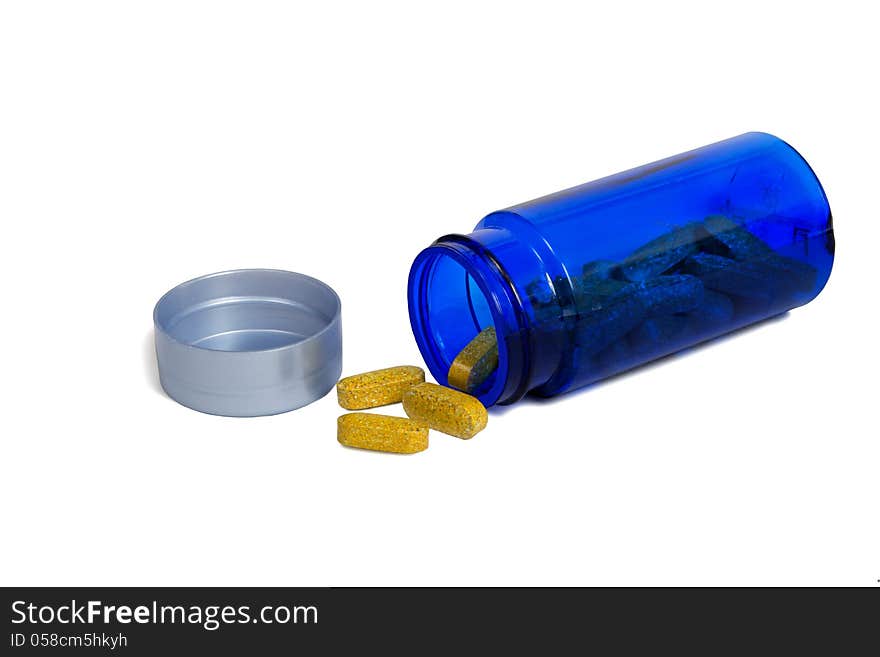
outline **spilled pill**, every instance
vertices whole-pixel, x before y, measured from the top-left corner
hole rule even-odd
[[[337,384],[338,405],[348,410],[361,410],[400,402],[405,391],[414,386],[425,381],[425,373],[421,368],[414,366],[397,366],[351,376],[341,379]]]
[[[370,450],[406,454],[420,452],[428,448],[428,427],[424,424],[411,419],[376,414],[360,413],[346,413],[337,419],[337,440],[344,446]]]
[[[448,382],[451,387],[471,394],[484,383],[487,379],[498,367],[498,346],[494,327],[489,327],[482,331],[462,349],[452,362],[448,374]]]
[[[423,383],[408,390],[403,396],[403,407],[407,415],[412,419],[427,425],[432,429],[464,439],[469,439],[486,427],[488,419],[487,410],[477,398],[462,392],[431,383]]]

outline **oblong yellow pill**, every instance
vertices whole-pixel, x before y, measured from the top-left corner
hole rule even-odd
[[[419,452],[427,449],[429,430],[427,426],[412,419],[365,413],[348,413],[339,417],[337,423],[337,439],[344,446],[370,450],[407,454]]]
[[[498,367],[498,346],[494,327],[489,327],[482,331],[457,354],[450,367],[447,378],[449,386],[468,393],[472,393],[484,383],[487,379]]]
[[[403,397],[403,407],[406,413],[411,419],[421,422],[438,431],[464,439],[469,439],[486,427],[488,419],[487,410],[477,398],[453,389],[430,383],[423,383],[408,390]]]
[[[348,410],[360,410],[377,407],[400,402],[405,391],[412,387],[425,381],[425,373],[421,368],[414,366],[399,366],[372,371],[340,379],[336,386],[339,405]]]

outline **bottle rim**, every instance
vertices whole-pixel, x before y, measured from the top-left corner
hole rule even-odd
[[[443,340],[432,320],[430,299],[432,278],[439,264],[446,259],[451,259],[461,267],[477,286],[486,301],[495,329],[498,342],[498,367],[491,385],[474,395],[486,406],[511,404],[523,397],[528,390],[530,359],[528,348],[528,320],[517,290],[501,264],[487,248],[465,235],[452,234],[441,237],[417,255],[411,267],[408,284],[408,302],[411,327],[421,354],[433,376],[442,385],[448,385],[448,373],[451,362],[438,343]]]

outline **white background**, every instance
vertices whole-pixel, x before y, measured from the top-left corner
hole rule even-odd
[[[407,3],[5,2],[0,9],[0,218],[2,222],[2,418],[0,582],[11,585],[413,585],[876,584],[880,574],[880,453],[876,416],[878,356],[878,44],[867,3],[686,2],[620,3]],[[469,442],[434,433],[429,451],[405,458],[345,449],[336,443],[334,394],[293,413],[268,418],[230,419],[199,414],[170,401],[158,387],[152,344],[151,307],[169,287],[200,274],[237,267],[285,268],[314,275],[335,287],[344,302],[345,374],[401,363],[422,364],[408,325],[404,283],[414,254],[442,233],[467,232],[487,212],[750,130],[769,131],[791,142],[814,165],[834,209],[838,251],[833,275],[821,297],[787,317],[547,404],[528,400],[491,415],[488,429]]]

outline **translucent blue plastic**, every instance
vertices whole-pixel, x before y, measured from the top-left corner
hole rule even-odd
[[[499,343],[498,368],[475,393],[485,405],[513,403],[529,392],[548,397],[588,384],[809,302],[823,289],[832,268],[834,245],[831,212],[821,185],[806,161],[790,145],[766,133],[750,133],[489,214],[468,235],[445,235],[417,256],[410,272],[408,293],[411,324],[420,350],[436,381],[445,385],[452,359],[483,329],[494,325]]]

